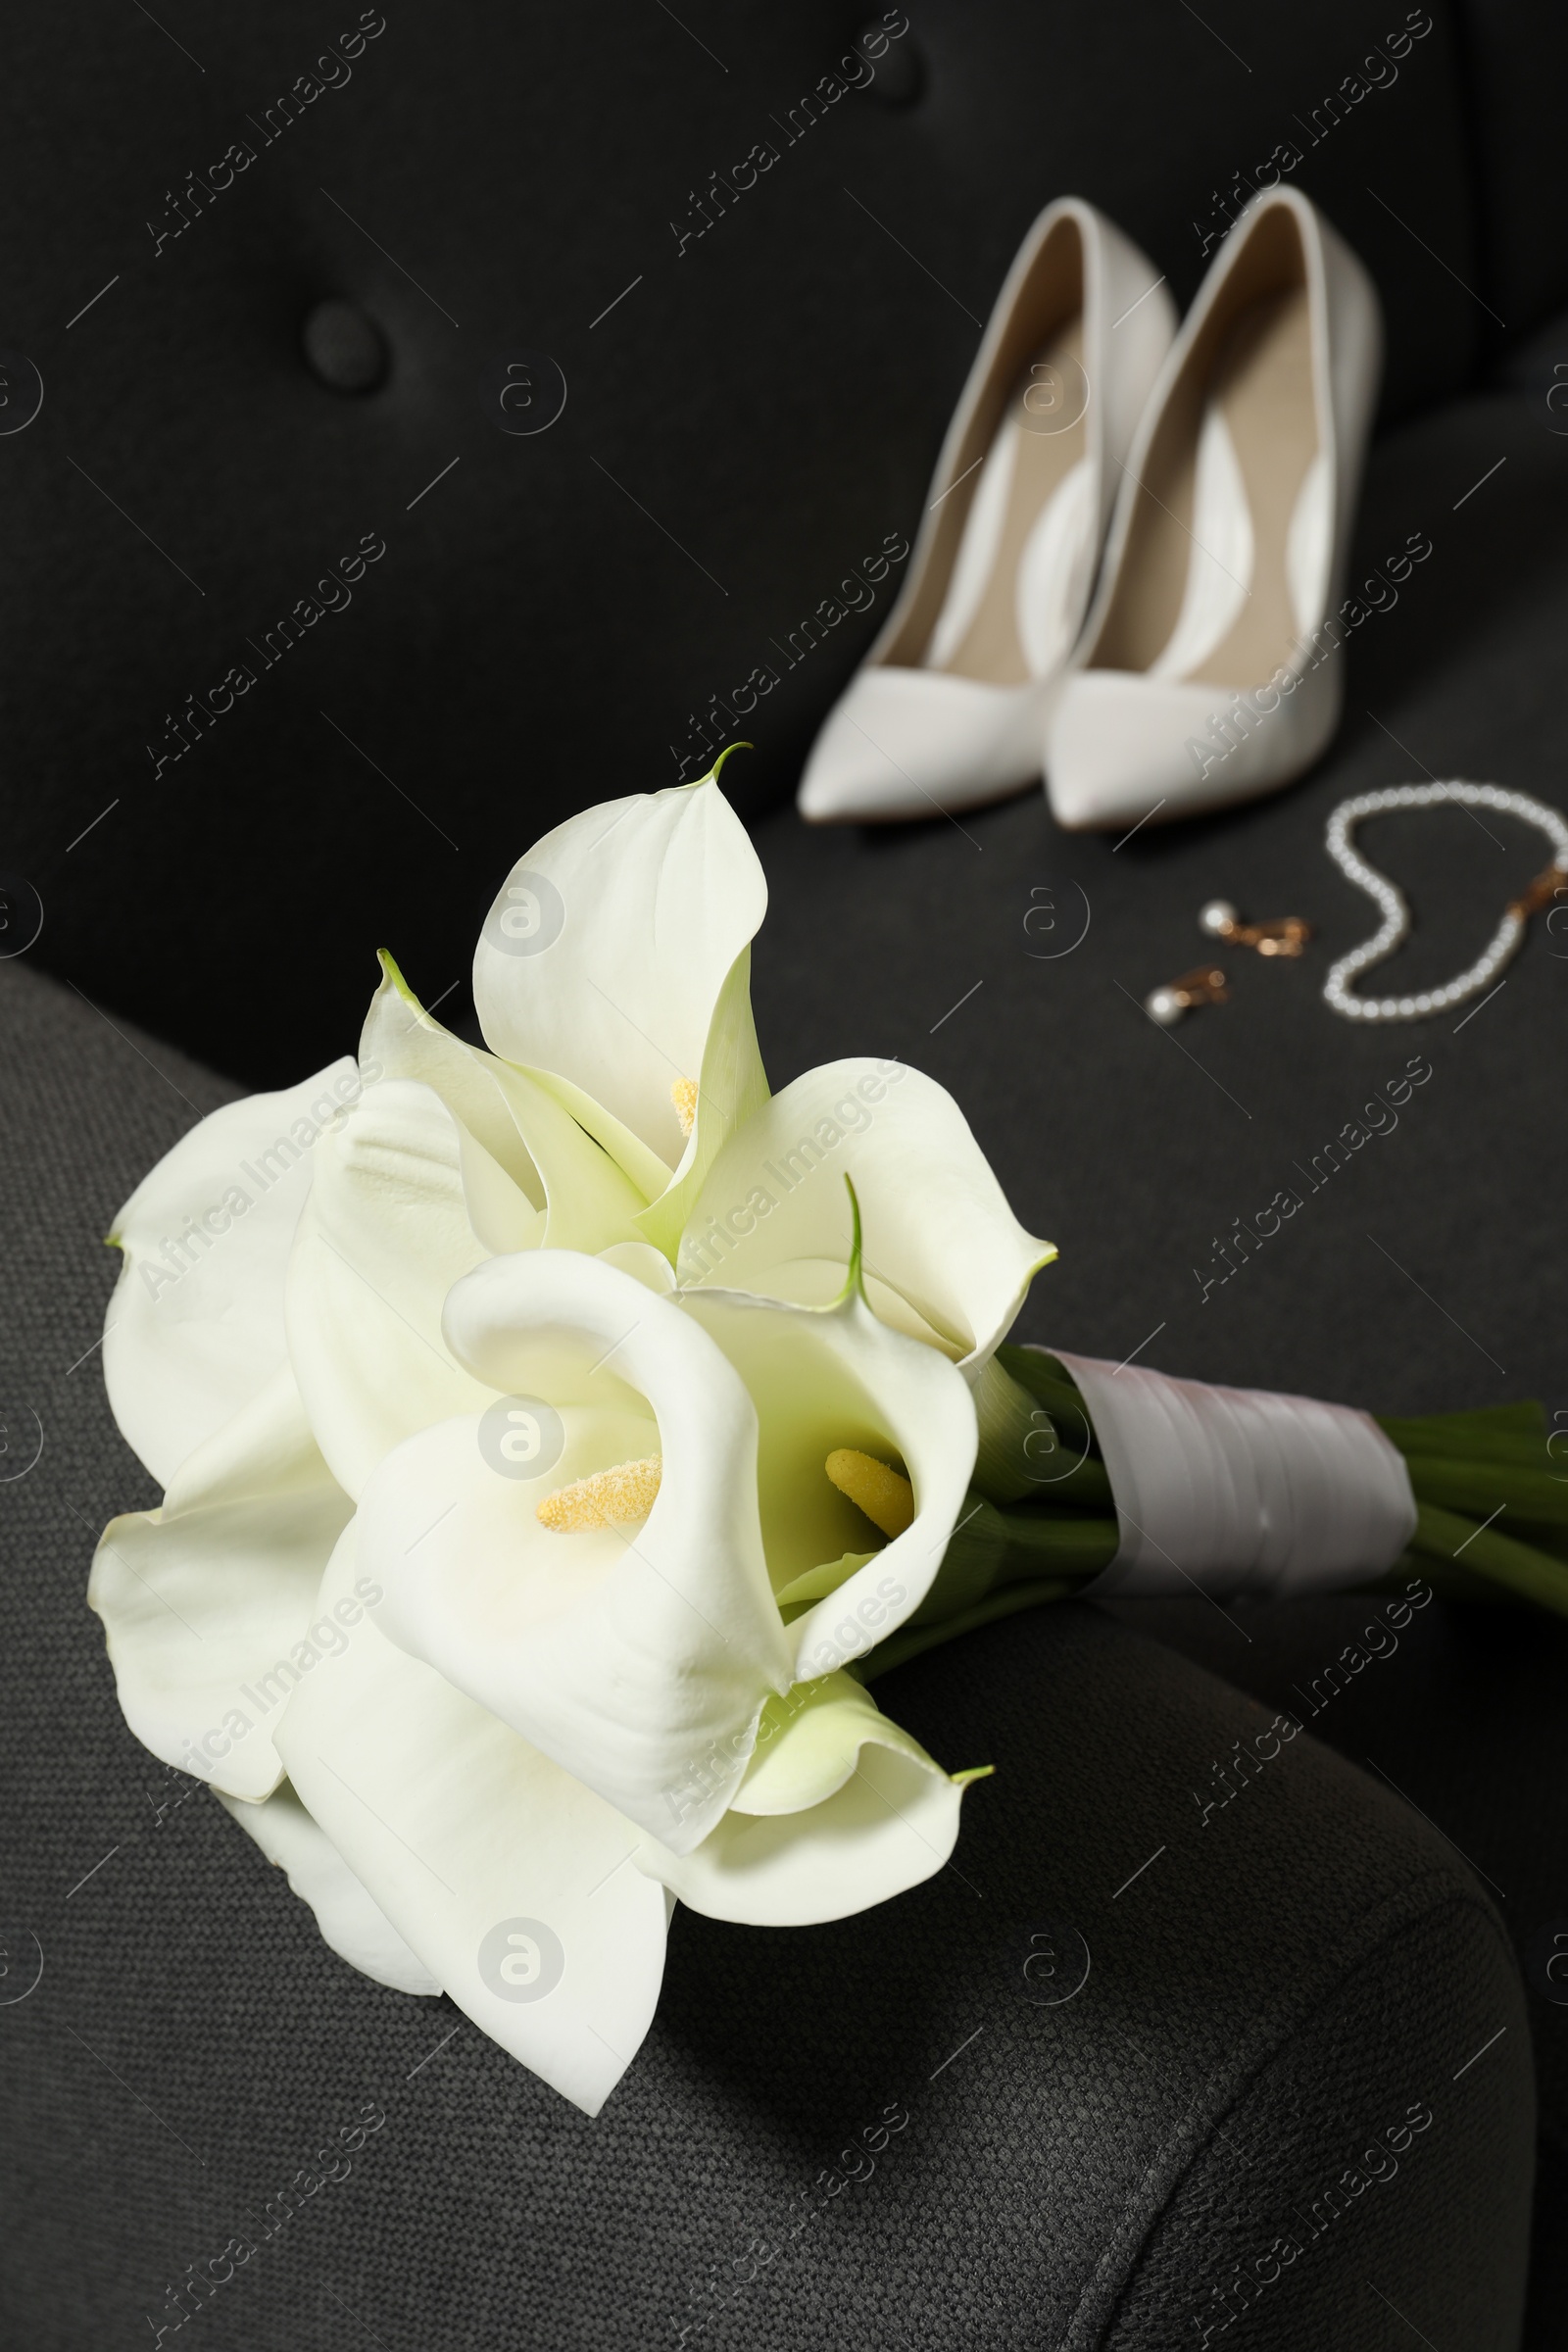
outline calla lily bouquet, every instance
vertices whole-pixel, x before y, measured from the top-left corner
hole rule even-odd
[[[355,1058],[203,1119],[138,1186],[110,1234],[124,1261],[106,1320],[103,1364],[114,1413],[165,1500],[109,1524],[89,1582],[128,1726],[164,1762],[201,1778],[310,1906],[333,1950],[385,1985],[451,1998],[498,2043],[592,2115],[631,2062],[655,2012],[674,1901],[728,1921],[775,1926],[829,1921],[893,1897],[939,1870],[955,1848],[965,1788],[988,1768],[950,1771],[878,1707],[868,1687],[884,1668],[1006,1610],[1083,1591],[1281,1592],[1367,1582],[1435,1558],[1563,1607],[1567,1516],[1537,1408],[1380,1427],[1360,1413],[1004,1345],[1033,1277],[1055,1252],[1019,1225],[953,1098],[902,1061],[849,1057],[768,1090],[749,1006],[750,945],[766,907],[762,871],[713,773],[698,784],[594,807],[547,835],[511,872],[482,929],[472,986],[487,1052],[468,1047],[424,1011],[387,956]],[[1527,1541],[1475,1530],[1501,1499]]]

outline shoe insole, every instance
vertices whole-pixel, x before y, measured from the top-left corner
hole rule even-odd
[[[1228,687],[1255,685],[1288,661],[1320,612],[1331,544],[1330,482],[1319,443],[1307,293],[1299,288],[1252,303],[1231,331],[1211,378],[1197,445],[1186,467],[1191,536],[1184,536],[1186,580],[1176,627],[1151,673]],[[1172,515],[1163,534],[1169,540],[1180,528]]]
[[[979,472],[944,603],[925,654],[924,665],[1004,686],[1049,674],[1064,661],[1077,635],[1092,579],[1097,524],[1087,456],[1088,384],[1082,362],[1082,315],[1067,320],[1049,338],[1018,381]]]

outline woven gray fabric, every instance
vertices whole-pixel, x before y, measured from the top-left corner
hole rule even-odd
[[[1153,2352],[1178,2340],[1295,2352],[1364,2340],[1389,2345],[1402,2334],[1454,2346],[1502,2340],[1505,2277],[1522,2252],[1526,2219],[1518,2208],[1503,2214],[1493,2278],[1458,2278],[1450,2263],[1430,2258],[1477,2169],[1512,2175],[1522,2119],[1482,2076],[1498,2046],[1456,2074],[1474,1987],[1491,1980],[1501,2016],[1516,2017],[1506,1965],[1489,1921],[1474,1912],[1468,1920],[1428,1915],[1389,1939],[1349,1984],[1341,1984],[1264,2069],[1190,2169],[1152,2234],[1106,2342],[1118,2352]],[[1374,2088],[1366,2078],[1364,2052],[1380,2045],[1387,2054]],[[1516,2083],[1528,2063],[1523,2037],[1511,2063]]]
[[[1237,1684],[1268,1707],[1292,1707],[1313,1734],[1347,1757],[1383,1775],[1433,1819],[1493,1889],[1521,1966],[1528,1971],[1544,1930],[1565,1918],[1561,1858],[1568,1849],[1568,1729],[1561,1698],[1568,1675],[1568,1626],[1524,1609],[1428,1606],[1392,1638],[1381,1596],[1362,1595],[1239,1609],[1231,1625],[1199,1599],[1110,1604],[1116,1617]],[[1531,2002],[1544,2141],[1568,2158],[1568,2007],[1546,1999],[1537,1979]]]
[[[1238,2343],[1381,2348],[1394,2322],[1363,2281],[1468,2352],[1508,2352],[1518,2338],[1533,2128],[1528,2031],[1505,1938],[1482,1890],[1434,1831],[1318,1742],[1298,1737],[1206,1820],[1195,1798],[1240,1742],[1266,1746],[1266,1709],[1095,1609],[1042,1610],[917,1661],[880,1687],[886,1705],[953,1768],[989,1761],[954,1865],[895,1904],[828,1928],[762,1934],[676,1913],[663,2004],[647,2044],[599,2122],[588,2123],[440,2003],[371,1985],[323,1948],[310,1916],[206,1794],[166,1778],[125,1732],[82,1584],[96,1527],[148,1493],[106,1411],[91,1342],[113,1270],[96,1238],[135,1176],[222,1087],[20,968],[0,966],[0,1065],[9,1282],[0,1391],[40,1414],[43,1457],[0,1494],[7,1986],[40,1939],[43,1979],[0,2011],[8,2116],[6,2337],[49,2350],[155,2333],[184,2268],[253,2245],[186,2339],[242,2352],[335,2352],[343,2345],[636,2347],[680,2341],[754,2346],[1146,2347],[1185,2340],[1237,2261],[1250,2263],[1414,2104],[1432,2112],[1390,2185],[1365,2189],[1231,2326]],[[317,2154],[369,2109],[377,2122],[339,2178],[308,2189]],[[1023,1975],[1029,1934],[1050,1935],[1055,1977]]]
[[[1540,2108],[1534,2256],[1526,2342],[1528,2352],[1563,2352],[1568,2328],[1568,2000],[1544,1971],[1554,1930],[1568,1931],[1560,1863],[1568,1842],[1568,1729],[1560,1699],[1568,1670],[1568,1627],[1526,1610],[1426,1607],[1391,1642],[1385,1605],[1374,1595],[1241,1609],[1230,1624],[1198,1598],[1110,1604],[1118,1619],[1234,1681],[1266,1705],[1294,1708],[1317,1738],[1387,1778],[1435,1821],[1493,1887],[1526,1979]]]

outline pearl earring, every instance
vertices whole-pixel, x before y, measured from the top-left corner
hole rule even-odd
[[[1311,934],[1311,925],[1302,918],[1293,916],[1256,923],[1243,923],[1233,904],[1216,898],[1200,909],[1199,926],[1207,934],[1224,939],[1231,945],[1251,947],[1264,956],[1298,956]]]
[[[1200,1004],[1227,1002],[1228,995],[1223,968],[1216,966],[1198,967],[1172,983],[1152,990],[1145,999],[1145,1009],[1155,1022],[1163,1026],[1172,1026],[1189,1009]]]

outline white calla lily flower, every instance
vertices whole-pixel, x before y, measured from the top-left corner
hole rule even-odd
[[[396,1990],[427,1996],[440,1995],[442,1984],[408,1946],[292,1788],[286,1782],[262,1802],[252,1802],[216,1790],[224,1809],[257,1844],[270,1863],[285,1871],[291,1889],[312,1908],[325,1942],[359,1972]]]
[[[662,1980],[668,1909],[664,1889],[625,1863],[637,1843],[634,1826],[437,1673],[383,1637],[370,1610],[342,1654],[328,1659],[295,1692],[277,1736],[293,1787],[349,1870],[424,1970],[487,2034],[590,2115],[596,2114],[649,2030]],[[353,1529],[335,1553],[321,1592],[327,1608],[358,1585]]]
[[[875,1238],[865,1265],[867,1292],[881,1314],[978,1373],[1011,1326],[1034,1275],[1056,1254],[1053,1246],[1029,1235],[1014,1216],[959,1107],[937,1083],[898,1061],[844,1060],[812,1070],[780,1091],[733,1132],[708,1170],[678,1245],[677,1269],[683,1281],[756,1290],[802,1301],[819,1300],[837,1290],[850,1244],[850,1214],[841,1175],[851,1174],[868,1232]]]
[[[973,1385],[1048,1250],[1015,1222],[952,1099],[902,1063],[835,1063],[769,1097],[749,1010],[749,956],[766,894],[752,846],[711,780],[585,811],[531,850],[502,890],[477,951],[473,991],[490,1051],[470,1048],[424,1012],[388,957],[353,1062],[204,1120],[137,1189],[112,1236],[125,1251],[105,1351],[112,1404],[166,1494],[162,1508],[112,1522],[91,1574],[126,1720],[156,1754],[203,1777],[311,1907],[334,1951],[390,1987],[447,1991],[487,2034],[593,2114],[649,2029],[675,1897],[725,1920],[808,1924],[888,1899],[945,1865],[963,1788],[874,1706],[853,1665],[923,1608],[968,1498],[978,1444]]]
[[[757,1499],[757,1416],[743,1380],[691,1319],[618,1269],[578,1253],[543,1251],[493,1259],[451,1291],[445,1318],[450,1346],[491,1390],[490,1412],[430,1428],[389,1456],[362,1500],[361,1559],[387,1591],[380,1623],[390,1639],[426,1661],[640,1825],[664,1835],[692,1759],[752,1731],[765,1697],[790,1682],[790,1646],[769,1586]],[[627,1463],[654,1465],[650,1501],[634,1520],[553,1528],[539,1518],[545,1497]],[[679,1827],[676,1843],[696,1843],[723,1808],[730,1790],[721,1782]]]
[[[95,1554],[88,1589],[88,1603],[102,1616],[122,1712],[138,1739],[165,1763],[201,1777],[227,1794],[259,1802],[276,1788],[284,1772],[254,1696],[247,1707],[242,1690],[270,1690],[276,1704],[298,1679],[300,1644],[315,1662],[310,1631],[326,1563],[354,1506],[328,1473],[311,1432],[291,1371],[285,1363],[254,1400],[189,1456],[159,1508],[111,1520]]]
[[[633,1176],[593,1140],[556,1096],[522,1070],[451,1035],[421,1007],[390,956],[382,953],[383,982],[373,999],[361,1036],[361,1062],[391,1078],[414,1080],[431,1088],[466,1134],[505,1172],[535,1213],[537,1225],[523,1231],[514,1203],[502,1195],[490,1209],[465,1174],[475,1230],[495,1254],[520,1246],[600,1250],[617,1239],[632,1240],[648,1197]]]
[[[506,1180],[499,1166],[426,1085],[388,1079],[369,1090],[340,1128],[322,1139],[287,1272],[285,1308],[290,1356],[317,1441],[340,1484],[355,1496],[393,1446],[429,1422],[487,1403],[488,1396],[456,1362],[442,1341],[441,1316],[448,1290],[487,1256],[468,1210],[470,1186],[492,1201]],[[514,1186],[514,1225],[526,1216],[525,1197]]]
[[[768,1702],[746,1779],[714,1832],[688,1855],[678,1855],[647,1839],[636,1850],[637,1867],[662,1880],[679,1899],[709,1916],[755,1926],[790,1926],[850,1916],[931,1876],[948,1862],[956,1839],[962,1788],[987,1768],[949,1777],[906,1732],[882,1715],[864,1689],[846,1673],[796,1686],[784,1700]]]
[[[787,1591],[827,1561],[853,1562],[874,1523],[826,1474],[827,1457],[845,1448],[877,1462],[890,1454],[902,1461],[913,1494],[913,1515],[908,1526],[791,1623],[792,1680],[815,1679],[849,1663],[912,1613],[930,1590],[967,1492],[978,1443],[974,1407],[965,1383],[945,1356],[877,1320],[860,1286],[858,1234],[852,1238],[852,1277],[831,1306],[811,1309],[715,1289],[695,1289],[682,1296],[683,1310],[715,1340],[748,1384],[761,1427],[757,1485],[774,1590]]]
[[[748,1003],[749,945],[766,912],[766,886],[755,849],[716,784],[717,767],[702,782],[596,807],[557,827],[520,859],[503,886],[481,933],[473,969],[473,1000],[486,1040],[499,1056],[536,1072],[632,1175],[647,1175],[650,1153],[664,1175],[649,1200],[724,1141],[724,1133],[767,1094]]]
[[[361,1090],[361,1073],[346,1056],[294,1088],[231,1102],[198,1122],[142,1181],[116,1218],[107,1241],[122,1251],[122,1269],[105,1320],[102,1362],[111,1405],[122,1432],[160,1485],[167,1488],[183,1461],[257,1394],[288,1358],[282,1312],[282,1280],[310,1182],[314,1147]]]

